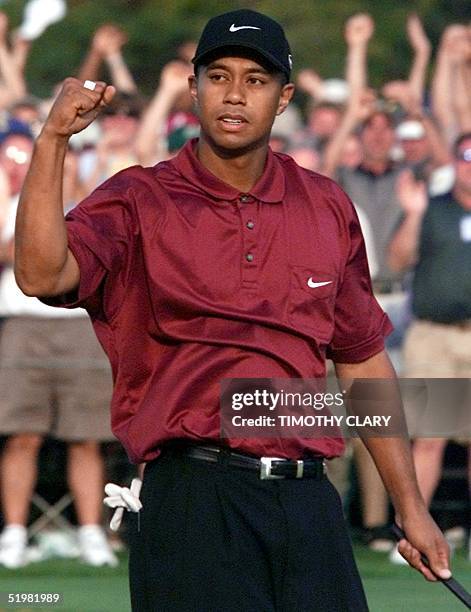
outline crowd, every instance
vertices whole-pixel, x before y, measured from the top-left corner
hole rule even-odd
[[[353,201],[363,230],[375,294],[396,328],[386,344],[399,376],[471,379],[471,105],[471,29],[465,25],[449,25],[443,32],[432,66],[432,48],[418,15],[410,15],[405,26],[412,53],[412,64],[406,79],[386,83],[378,90],[370,89],[367,68],[368,46],[374,34],[374,20],[367,14],[356,14],[347,21],[344,32],[346,49],[344,78],[324,79],[311,67],[295,66],[296,85],[308,101],[303,108],[293,104],[274,123],[271,145],[274,151],[292,156],[300,165],[336,179]],[[12,272],[14,220],[18,200],[36,137],[60,84],[47,100],[36,98],[24,78],[32,38],[41,34],[24,28],[11,35],[6,16],[0,12],[0,309],[0,435],[6,437],[0,464],[0,497],[4,528],[0,536],[0,564],[14,569],[28,563],[28,525],[30,502],[36,485],[39,450],[46,435],[66,441],[68,452],[67,478],[76,508],[78,550],[82,560],[92,565],[117,564],[103,525],[101,505],[105,467],[99,443],[112,439],[108,414],[112,375],[84,310],[56,310],[20,293]],[[76,75],[79,80],[106,80],[118,90],[112,103],[89,128],[73,137],[67,155],[63,188],[64,213],[113,173],[135,164],[152,165],[175,154],[189,139],[198,136],[198,122],[187,89],[196,44],[185,40],[177,50],[176,57],[163,68],[156,91],[149,100],[142,95],[123,57],[127,33],[114,24],[99,25]],[[363,539],[374,550],[391,550],[391,559],[398,561],[388,529],[389,505],[383,485],[363,444],[353,439],[346,457],[331,465],[331,477],[346,498],[350,484],[347,465],[353,455],[358,480],[362,513]],[[430,504],[440,479],[447,437],[422,437],[418,428],[413,449],[422,496]],[[469,390],[459,395],[463,406],[458,437],[466,445],[471,435]],[[441,410],[446,410],[449,398],[442,398]]]

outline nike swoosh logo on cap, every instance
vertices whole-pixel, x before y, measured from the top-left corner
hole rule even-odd
[[[247,29],[261,30],[261,28],[253,26],[235,26],[234,22],[230,27],[229,30],[231,32],[236,32],[240,30]]]
[[[332,283],[334,281],[327,281],[317,282],[313,281],[312,277],[310,277],[307,282],[308,286],[311,288],[316,288],[324,286]]]

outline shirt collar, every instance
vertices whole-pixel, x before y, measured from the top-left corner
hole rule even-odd
[[[197,139],[191,139],[183,148],[176,157],[171,160],[172,164],[184,178],[216,199],[225,200],[233,200],[238,198],[241,192],[218,178],[202,165],[194,153]],[[272,151],[268,149],[267,161],[262,175],[254,186],[248,193],[257,200],[274,203],[283,201],[285,190],[285,176],[280,161]]]

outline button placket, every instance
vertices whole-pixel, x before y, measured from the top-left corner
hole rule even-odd
[[[239,209],[242,223],[241,224],[243,250],[242,255],[242,279],[243,283],[251,284],[256,282],[258,273],[257,250],[257,241],[256,222],[258,203],[253,197],[248,194],[241,194],[239,197]]]

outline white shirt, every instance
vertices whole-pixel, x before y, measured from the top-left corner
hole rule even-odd
[[[42,303],[37,298],[24,295],[19,288],[16,282],[14,275],[13,267],[11,265],[6,267],[0,275],[0,316],[4,317],[17,316],[30,316],[46,318],[71,318],[84,317],[88,316],[85,310],[80,308],[75,309],[55,308]],[[9,242],[14,236],[16,213],[18,205],[19,197],[18,195],[11,198],[8,207],[5,223],[1,232],[1,238],[2,242]]]

